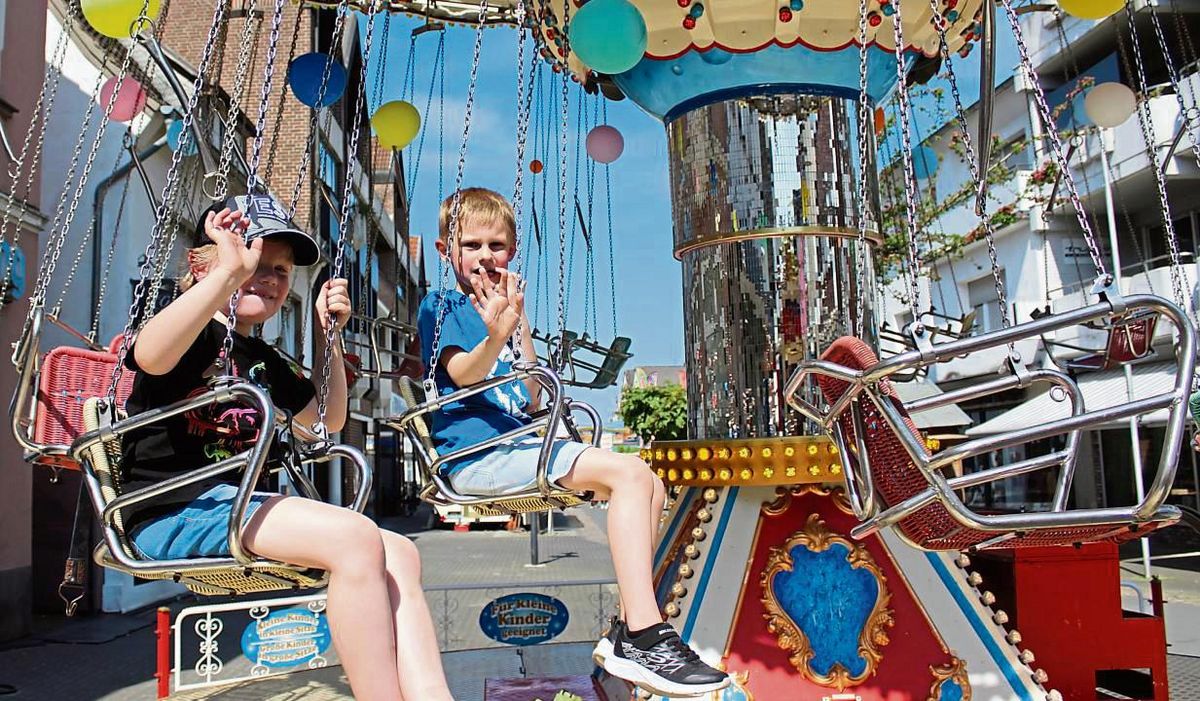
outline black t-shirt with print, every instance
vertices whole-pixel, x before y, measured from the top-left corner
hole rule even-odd
[[[122,468],[124,491],[128,492],[235,455],[248,449],[258,436],[260,418],[255,410],[235,403],[209,405],[128,433],[123,440]],[[126,410],[130,416],[208,392],[207,379],[216,371],[215,366],[226,332],[225,324],[211,320],[172,370],[162,375],[151,375],[138,368],[132,351],[126,355],[126,366],[135,372],[131,393],[126,403]],[[312,382],[300,375],[265,342],[234,333],[231,354],[233,373],[267,390],[276,407],[294,413],[303,409],[316,394]],[[134,523],[171,510],[192,500],[211,487],[221,483],[238,484],[241,472],[233,471],[223,476],[170,492],[145,506],[139,506],[125,524],[131,528]]]

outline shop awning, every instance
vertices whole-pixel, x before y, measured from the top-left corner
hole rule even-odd
[[[1113,407],[1133,399],[1141,399],[1170,392],[1176,383],[1176,364],[1172,361],[1137,365],[1133,369],[1133,397],[1129,396],[1125,374],[1122,368],[1084,374],[1076,379],[1084,400],[1084,408],[1088,411]],[[1005,432],[1069,417],[1069,409],[1066,401],[1056,401],[1047,390],[996,417],[966,430],[967,435],[981,435]],[[1141,417],[1141,425],[1160,425],[1166,422],[1169,411],[1161,409]],[[1128,418],[1103,426],[1107,428],[1128,425]]]
[[[911,415],[918,429],[924,430],[932,428],[966,426],[972,423],[971,418],[956,405],[946,405]],[[943,394],[936,384],[928,381],[913,381],[893,384],[901,400],[906,403],[916,400]]]

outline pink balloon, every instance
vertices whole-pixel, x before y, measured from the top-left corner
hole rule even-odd
[[[133,78],[128,76],[123,79],[118,88],[116,76],[112,76],[103,84],[100,94],[99,106],[102,111],[106,108],[115,90],[117,94],[110,116],[111,121],[128,122],[145,108],[147,95],[143,87]]]
[[[607,164],[611,163],[618,159],[623,152],[624,142],[621,133],[613,127],[608,125],[600,125],[591,130],[586,138],[586,151],[591,158],[600,163]]]

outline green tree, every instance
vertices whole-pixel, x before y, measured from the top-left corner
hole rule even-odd
[[[687,416],[686,397],[684,387],[677,385],[667,385],[632,388],[626,389],[622,392],[618,411],[625,425],[645,442],[655,439],[660,440],[677,440],[686,438],[686,420]]]

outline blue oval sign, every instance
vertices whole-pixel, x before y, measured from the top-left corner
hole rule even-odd
[[[536,593],[518,593],[500,597],[490,602],[482,609],[479,619],[480,628],[488,637],[501,643],[524,646],[538,644],[551,640],[564,631],[570,618],[566,605],[556,598]]]
[[[252,663],[272,668],[290,667],[305,664],[324,655],[331,645],[331,636],[325,616],[300,607],[277,610],[262,619],[252,621],[244,630],[241,640],[242,651]]]

